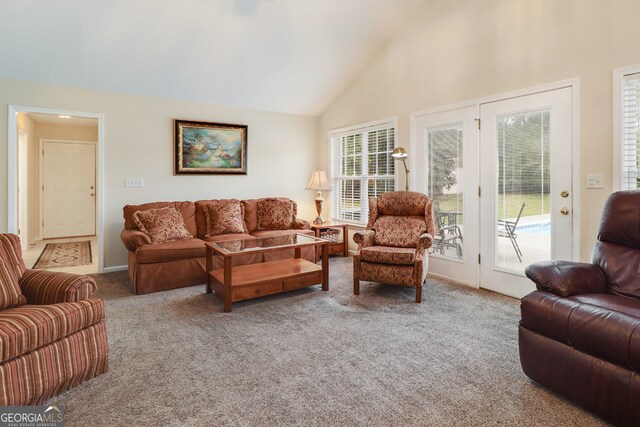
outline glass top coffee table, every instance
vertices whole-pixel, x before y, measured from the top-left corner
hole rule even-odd
[[[231,312],[233,302],[245,300],[315,285],[322,284],[322,291],[329,291],[327,246],[330,242],[326,240],[302,234],[286,235],[243,240],[233,240],[218,242],[205,242],[207,253],[207,279],[206,292],[209,294],[215,291],[224,301],[224,312]],[[286,250],[290,248],[294,249],[295,258],[237,266],[232,265],[233,257],[245,254]],[[318,265],[301,258],[301,248],[310,246],[322,247],[322,264]],[[213,269],[213,256],[223,256],[223,268]]]

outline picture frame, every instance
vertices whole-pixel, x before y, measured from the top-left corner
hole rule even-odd
[[[248,126],[246,125],[182,120],[174,119],[175,135],[175,164],[174,175],[191,174],[247,174],[247,140]]]

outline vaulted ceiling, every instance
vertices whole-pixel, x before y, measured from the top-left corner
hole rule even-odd
[[[0,0],[0,77],[177,99],[200,101],[222,105],[317,116],[336,98],[427,0],[62,0]]]

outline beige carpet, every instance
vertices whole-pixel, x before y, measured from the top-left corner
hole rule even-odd
[[[87,265],[92,263],[92,257],[90,241],[77,241],[79,242],[59,243],[50,243],[46,245],[43,251],[33,267],[35,269],[72,267],[77,266]]]
[[[325,293],[315,288],[235,304],[231,314],[222,314],[222,303],[216,296],[204,294],[204,285],[143,296],[134,296],[125,272],[99,276],[99,296],[107,299],[107,324],[110,349],[110,371],[50,401],[65,405],[66,426],[268,426],[289,425],[312,426],[483,426],[487,425],[526,426],[572,426],[605,425],[599,420],[570,403],[532,383],[520,370],[517,346],[518,301],[487,292],[429,280],[423,292],[424,303],[415,305],[413,290],[363,283],[360,297],[352,296],[351,259],[331,258],[331,290]]]

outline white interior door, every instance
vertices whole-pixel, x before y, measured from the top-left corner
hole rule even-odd
[[[572,88],[564,88],[480,105],[481,133],[480,139],[481,181],[480,214],[481,218],[480,229],[481,248],[480,283],[481,287],[519,298],[534,289],[534,285],[524,275],[524,268],[533,262],[551,259],[573,259],[572,225]]]
[[[28,135],[19,131],[18,142],[18,232],[23,250],[27,250],[29,246],[28,229]]]
[[[474,286],[478,286],[478,265],[477,261],[479,232],[478,196],[477,191],[478,183],[477,128],[476,123],[477,105],[454,110],[413,116],[412,125],[412,158],[413,188],[432,197],[434,203],[436,234],[429,261],[429,273],[453,279],[459,282]]]
[[[95,144],[91,143],[60,142],[47,141],[43,142],[43,238],[50,238],[95,235],[95,203],[96,159]]]

